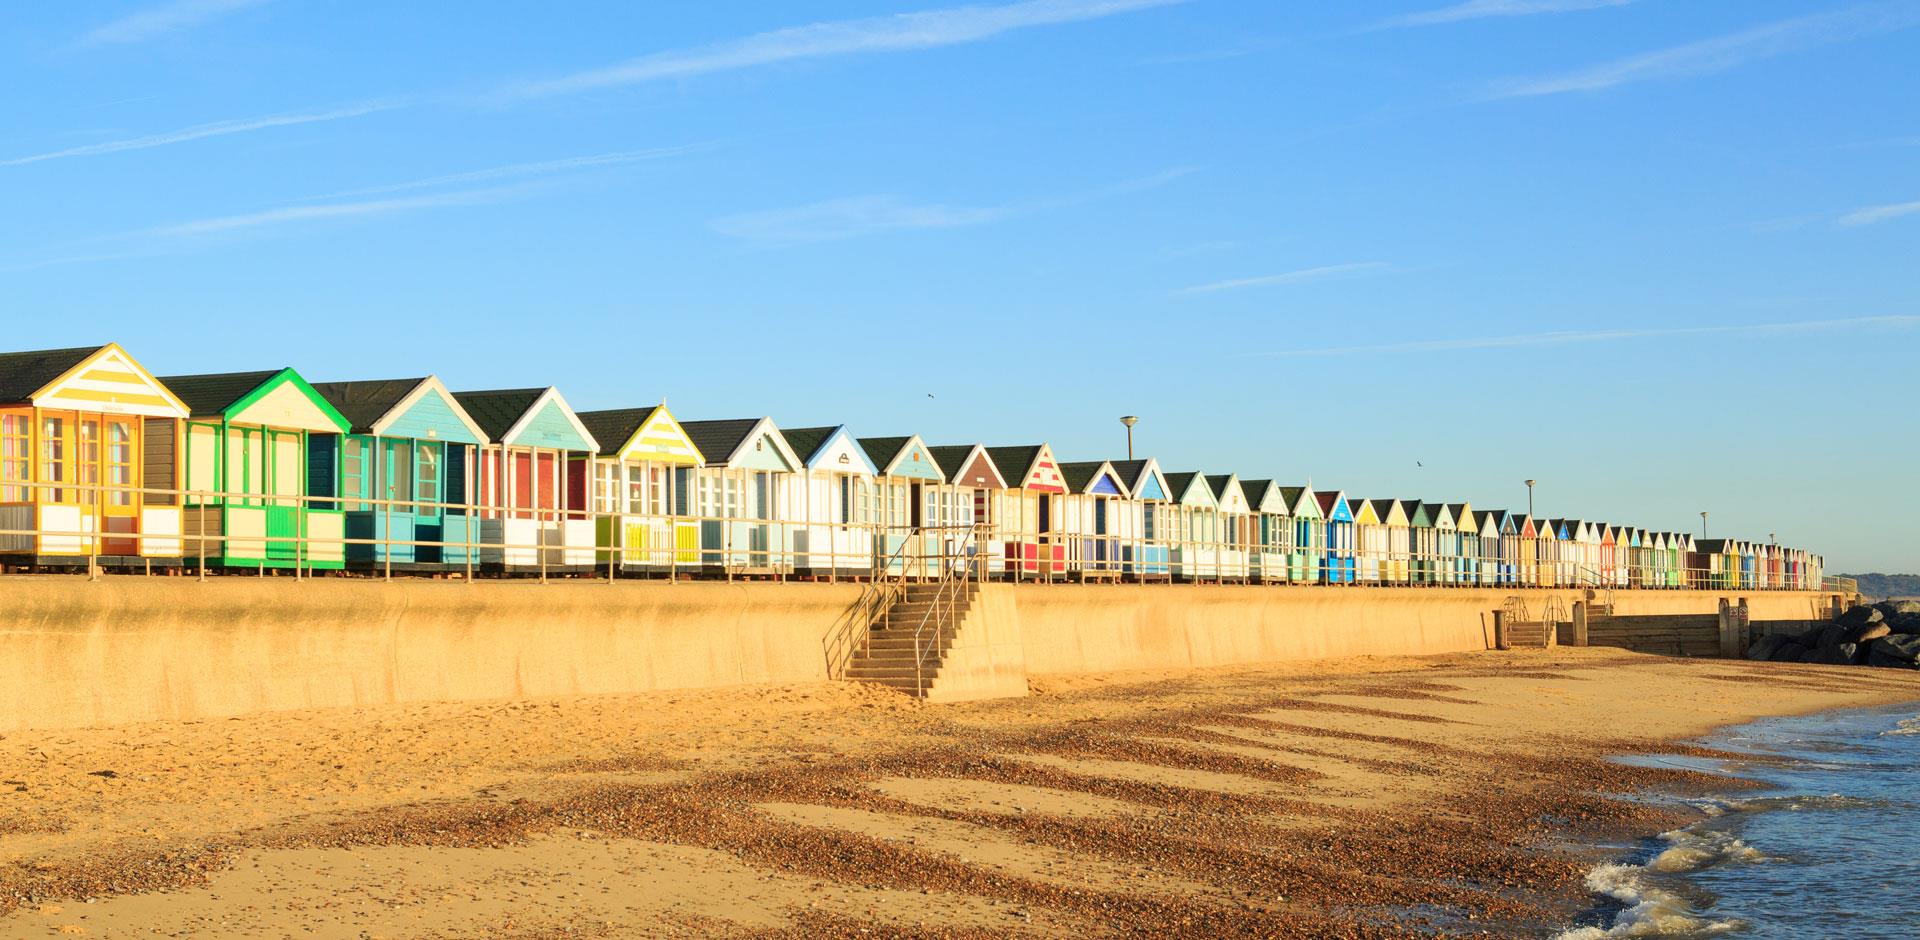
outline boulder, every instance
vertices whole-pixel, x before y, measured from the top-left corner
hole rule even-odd
[[[1889,622],[1893,632],[1907,634],[1920,634],[1920,614],[1903,614]]]
[[[1888,624],[1882,622],[1870,624],[1855,628],[1840,628],[1845,635],[1841,637],[1841,641],[1859,644],[1867,643],[1888,635],[1892,632]]]
[[[1911,661],[1920,660],[1920,635],[1891,634],[1872,641],[1872,650],[1882,655]]]
[[[1857,644],[1843,643],[1811,651],[1802,661],[1807,663],[1831,665],[1853,665],[1858,649]]]
[[[1841,643],[1854,641],[1852,635],[1856,630],[1867,628],[1848,627],[1842,624],[1834,623],[1825,625],[1819,630],[1817,641],[1811,645],[1820,648],[1835,646]]]
[[[1920,670],[1920,663],[1887,655],[1881,652],[1876,647],[1869,651],[1867,664],[1875,667],[1909,669]]]
[[[1759,638],[1752,643],[1746,655],[1749,660],[1765,661],[1770,660],[1773,654],[1782,645],[1789,641],[1785,637],[1775,634],[1769,634]]]
[[[1920,614],[1920,601],[1908,600],[1889,600],[1876,603],[1871,606],[1882,612],[1885,617],[1890,620],[1901,615]]]
[[[1800,662],[1802,656],[1806,654],[1809,648],[1799,643],[1790,641],[1779,645],[1769,658],[1774,662]]]
[[[1880,610],[1864,605],[1859,605],[1851,608],[1839,616],[1836,622],[1852,627],[1862,626],[1884,620],[1884,615]]]

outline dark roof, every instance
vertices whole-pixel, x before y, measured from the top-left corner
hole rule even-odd
[[[1251,480],[1241,479],[1241,486],[1249,501],[1250,508],[1257,510],[1259,502],[1264,500],[1265,493],[1273,484],[1273,480]]]
[[[1109,461],[1115,472],[1130,489],[1137,485],[1149,461],[1145,459],[1130,459]]]
[[[1233,479],[1231,474],[1206,475],[1207,483],[1217,499],[1223,498],[1226,485]]]
[[[371,431],[371,425],[386,414],[426,379],[420,378],[313,383],[313,388],[350,422],[351,433],[367,433]]]
[[[856,441],[866,453],[878,472],[884,472],[887,467],[912,438],[910,435],[898,437],[879,437],[857,438]],[[944,469],[944,464],[939,465]]]
[[[32,395],[105,346],[92,346],[0,354],[0,402],[23,403]]]
[[[244,397],[286,369],[279,370],[158,377],[159,381],[175,394],[188,408],[191,415],[196,417],[220,414]]]
[[[840,426],[815,427],[791,429],[781,428],[782,435],[803,464],[810,463],[815,455],[833,435]]]
[[[1729,548],[1733,540],[1727,539],[1700,539],[1695,541],[1695,547],[1703,552],[1724,552]]]
[[[1454,517],[1457,522],[1466,509],[1467,503],[1458,503],[1456,504],[1445,504],[1449,513]]]
[[[1302,493],[1306,492],[1306,486],[1280,486],[1280,492],[1290,512],[1297,505]]]
[[[600,446],[601,455],[616,455],[656,410],[657,405],[643,408],[615,409],[575,413],[577,417]]]
[[[728,461],[762,419],[755,418],[681,422],[682,429],[700,452],[712,463],[721,464]]]
[[[1004,476],[1009,476],[1008,482],[1011,487],[1016,488],[1025,481],[1025,476],[1032,467],[1043,449],[1041,445],[1019,445],[1017,446],[990,447],[986,449]]]
[[[1169,496],[1170,500],[1178,501],[1184,498],[1184,494],[1190,487],[1194,478],[1200,475],[1196,472],[1181,472],[1177,473],[1162,473],[1170,489]]]
[[[493,440],[502,441],[507,433],[548,390],[545,388],[454,392],[455,398],[480,428]]]
[[[1105,461],[1082,461],[1059,464],[1059,470],[1070,493],[1081,493],[1093,480],[1100,468],[1107,465]]]

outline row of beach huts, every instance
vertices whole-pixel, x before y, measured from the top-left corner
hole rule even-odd
[[[992,577],[1421,585],[1809,589],[1821,586],[1821,557],[1786,546],[1420,500],[1351,498],[1342,491],[1225,474],[1165,471],[1154,458],[1059,462],[1048,445],[928,444],[913,434],[857,438],[845,425],[782,429],[766,418],[680,422],[663,406],[575,413],[555,388],[452,392],[435,377],[312,383],[293,369],[156,377],[117,344],[77,348],[0,354],[0,562],[11,566],[321,572],[336,571],[858,577],[923,573],[954,558],[976,559]]]

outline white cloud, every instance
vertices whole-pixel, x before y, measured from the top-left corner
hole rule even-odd
[[[1847,227],[1855,227],[1873,224],[1913,214],[1920,214],[1920,201],[1882,205],[1862,208],[1846,214],[1836,220],[1836,224]]]
[[[155,228],[144,234],[168,237],[184,237],[219,233],[306,221],[387,214],[407,211],[498,202],[522,191],[519,187],[497,187],[420,196],[319,205],[290,206],[250,213],[216,217]]]
[[[1715,73],[1735,68],[1748,62],[1798,51],[1804,49],[1907,28],[1920,22],[1920,5],[1910,0],[1901,0],[1776,21],[1736,33],[1630,57],[1564,75],[1507,81],[1493,88],[1491,97],[1523,97],[1605,89],[1629,83]]]
[[[89,32],[78,41],[80,45],[130,44],[148,41],[244,9],[261,5],[269,0],[175,0],[169,3],[125,16],[107,23]]]
[[[1415,352],[1426,352],[1568,345],[1649,338],[1718,335],[1787,335],[1845,329],[1904,329],[1920,327],[1920,315],[1892,315],[1836,319],[1719,326],[1552,332],[1501,336],[1430,340],[1376,345],[1362,345],[1274,351],[1251,355],[1284,358]]]
[[[780,62],[873,52],[896,52],[977,42],[1013,30],[1096,19],[1128,12],[1180,3],[1187,0],[1030,0],[999,6],[968,6],[815,24],[775,30],[695,48],[654,53],[617,65],[510,88],[510,94],[527,97],[561,94],[755,67]]]
[[[1382,22],[1379,28],[1396,28],[1434,25],[1496,17],[1509,17],[1582,11],[1630,4],[1636,0],[1468,0],[1453,6],[1395,17]]]
[[[165,133],[74,147],[0,161],[0,167],[15,166],[74,157],[93,156],[173,145],[207,138],[237,134],[273,128],[347,119],[396,108],[398,104],[387,102],[375,102],[327,111],[280,114],[254,118],[207,123]]]
[[[505,179],[546,176],[587,169],[661,159],[709,150],[718,145],[713,143],[695,144],[615,152],[501,166],[383,185],[360,188],[311,197],[313,201],[338,199],[494,181]]]
[[[873,195],[824,201],[796,207],[741,213],[713,220],[709,227],[722,234],[745,239],[785,242],[829,241],[895,230],[949,228],[993,222],[1007,216],[1011,210],[999,207],[960,207],[935,204],[911,204],[895,196]]]
[[[1278,274],[1216,282],[1182,289],[1176,293],[1185,294],[1206,293],[1247,288],[1277,286],[1348,277],[1391,269],[1391,264],[1379,261],[1370,261],[1324,266],[1290,271]]]

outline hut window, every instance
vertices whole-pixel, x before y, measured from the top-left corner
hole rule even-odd
[[[25,414],[0,414],[0,481],[15,483],[27,481],[31,474],[30,417]],[[27,487],[18,485],[0,486],[0,502],[29,502]]]
[[[203,424],[189,424],[187,431],[187,488],[202,493],[210,493],[218,490],[218,432],[214,426]]]
[[[367,464],[368,441],[364,438],[349,436],[344,441],[342,455],[342,495],[349,497],[364,497],[368,495]],[[363,502],[349,502],[345,504],[346,511],[366,511],[367,505]]]
[[[42,420],[41,455],[41,483],[69,483],[71,456],[68,448],[66,419],[57,417],[47,417]],[[45,501],[52,503],[70,502],[71,489],[50,488],[45,491]]]
[[[428,443],[418,443],[416,449],[415,498],[419,503],[413,509],[419,515],[433,517],[439,515],[440,483],[442,475],[440,445]]]
[[[106,482],[113,488],[108,497],[109,504],[116,506],[130,506],[134,500],[129,488],[135,486],[134,457],[136,450],[134,428],[129,420],[120,419],[107,421]]]
[[[619,490],[619,465],[611,461],[596,461],[593,465],[593,508],[596,513],[616,513],[622,510],[616,503]]]
[[[76,490],[76,501],[83,505],[93,505],[97,500],[102,454],[99,419],[80,419],[75,422],[77,459],[75,470],[75,482],[80,485]]]

